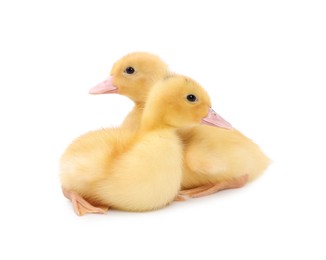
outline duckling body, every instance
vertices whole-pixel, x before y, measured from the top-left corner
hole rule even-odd
[[[93,205],[101,205],[121,210],[134,211],[144,211],[157,209],[163,207],[172,201],[176,197],[179,190],[182,176],[182,166],[181,162],[182,154],[182,150],[180,141],[175,132],[168,129],[160,130],[145,134],[135,140],[135,136],[128,133],[120,129],[103,129],[86,134],[75,141],[66,151],[62,158],[61,175],[62,186],[67,190],[72,190],[79,194]],[[160,152],[155,152],[158,148]]]
[[[245,136],[239,131],[233,128],[229,129],[204,125],[196,125],[198,126],[178,129],[178,133],[184,144],[184,169],[182,181],[182,189],[189,189],[180,193],[192,197],[198,197],[211,194],[220,190],[231,188],[239,188],[261,175],[268,166],[270,162],[268,158],[254,142]],[[123,91],[117,93],[125,95],[135,102],[133,110],[128,114],[121,127],[135,132],[138,128],[140,123],[140,119],[146,100],[147,94],[154,82],[167,75],[172,74],[168,70],[164,62],[160,61],[158,57],[154,55],[149,59],[152,54],[144,53],[133,53],[124,57],[120,60],[116,62],[111,72],[112,80],[112,84]],[[125,80],[125,70],[132,66],[143,78],[148,77],[152,80],[139,82],[137,75],[128,75],[128,81]],[[160,73],[154,71],[157,69]]]
[[[247,181],[251,181],[261,175],[268,165],[269,160],[255,143],[235,129],[231,130],[204,125],[199,125],[189,128],[182,128],[178,130],[180,136],[183,141],[184,145],[185,174],[183,175],[182,186],[183,189],[189,189],[207,185],[208,187],[217,184],[218,188],[223,183],[237,184],[241,187],[244,175],[248,176]],[[202,194],[194,194],[194,197],[200,196]],[[183,192],[183,194],[192,194],[188,192]]]
[[[162,208],[175,199],[181,187],[183,160],[183,146],[176,131],[179,126],[199,124],[201,119],[208,114],[210,103],[208,95],[198,84],[181,76],[175,76],[157,84],[152,90],[142,114],[138,131],[132,131],[122,128],[103,129],[87,133],[74,141],[66,150],[61,159],[61,180],[63,190],[66,196],[72,200],[76,213],[80,215],[89,212],[103,213],[108,208],[130,211],[147,211]],[[200,102],[192,103],[184,99],[188,92],[200,96]],[[179,113],[174,113],[177,107]],[[88,204],[85,209],[84,204]]]

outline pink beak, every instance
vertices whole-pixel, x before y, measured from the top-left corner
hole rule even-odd
[[[89,94],[103,94],[118,93],[118,89],[117,87],[113,85],[113,78],[111,75],[108,79],[97,85],[89,90]]]
[[[231,130],[232,129],[233,129],[231,124],[229,123],[219,115],[211,108],[210,109],[208,115],[204,118],[203,118],[201,122],[202,124],[212,126],[219,127]]]

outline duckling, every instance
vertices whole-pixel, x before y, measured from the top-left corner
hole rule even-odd
[[[140,121],[138,130],[133,131],[123,128],[110,128],[90,132],[78,138],[68,146],[61,158],[60,173],[63,192],[72,201],[76,215],[82,215],[86,213],[104,213],[110,208],[128,211],[147,211],[161,208],[172,202],[177,196],[181,186],[183,162],[183,147],[177,132],[177,128],[199,124],[203,118],[210,117],[210,99],[207,93],[198,83],[187,77],[174,75],[157,82],[149,93]]]
[[[180,128],[178,132],[184,144],[184,170],[181,195],[192,197],[199,197],[208,195],[225,189],[238,188],[244,186],[247,182],[255,179],[265,171],[270,163],[269,159],[255,143],[233,127],[220,116],[214,114],[215,128],[208,120],[201,122],[205,125],[200,125],[188,128]],[[146,101],[147,94],[154,82],[165,75],[170,73],[166,64],[160,60],[158,56],[147,53],[132,53],[117,61],[114,65],[111,72],[111,86],[119,89],[118,93],[128,97],[135,102],[135,106],[125,119],[121,127],[133,130],[138,128],[143,107]],[[100,84],[90,90],[90,93],[104,93],[105,91],[98,91]],[[141,74],[142,81],[138,80]],[[148,76],[148,80],[144,79]]]

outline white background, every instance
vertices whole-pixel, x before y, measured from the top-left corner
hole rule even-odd
[[[0,89],[1,134],[0,139],[1,162],[0,167],[0,217],[1,259],[157,259],[297,259],[325,259],[326,224],[325,153],[325,129],[326,46],[326,10],[323,1],[204,1],[0,1]],[[174,71],[191,76],[208,90],[216,110],[236,127],[259,144],[274,162],[261,178],[241,189],[226,191],[204,198],[177,203],[156,212],[138,213],[111,211],[106,215],[89,215],[79,218],[74,214],[70,203],[61,194],[58,173],[58,159],[70,141],[89,130],[118,125],[133,105],[127,98],[116,95],[90,96],[87,90],[106,78],[114,61],[132,51],[148,51],[159,55]]]

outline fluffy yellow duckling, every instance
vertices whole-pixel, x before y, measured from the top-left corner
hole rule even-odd
[[[237,188],[241,187],[250,181],[261,175],[268,166],[270,161],[257,145],[251,140],[232,127],[220,117],[219,127],[201,125],[190,128],[179,129],[179,133],[184,143],[184,155],[185,161],[182,188],[188,190],[182,190],[180,194],[192,197],[199,197],[211,194],[224,189]],[[127,96],[135,102],[135,106],[126,118],[122,126],[123,128],[134,129],[138,128],[143,107],[146,101],[146,96],[154,81],[158,79],[168,72],[167,65],[156,56],[148,53],[132,53],[117,61],[113,66],[109,80],[96,86],[90,90],[90,93],[97,94],[107,93],[107,89],[113,88],[118,90],[115,92]],[[141,74],[142,81],[139,80]],[[209,122],[202,122],[205,123],[209,125]],[[148,80],[144,79],[148,76]]]
[[[175,75],[168,77],[161,81],[157,82],[150,92],[140,120],[140,125],[138,131],[130,131],[124,128],[103,129],[87,133],[74,141],[66,150],[61,159],[61,175],[62,188],[66,197],[71,199],[76,213],[82,215],[88,212],[104,213],[108,208],[130,211],[147,211],[162,208],[175,199],[180,189],[182,177],[183,150],[181,141],[177,134],[177,128],[182,126],[199,124],[202,119],[210,113],[210,100],[205,90],[190,78]]]

